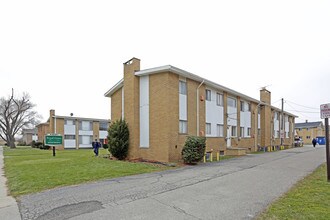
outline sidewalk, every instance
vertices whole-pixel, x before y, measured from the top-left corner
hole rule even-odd
[[[7,188],[6,183],[7,179],[4,175],[4,171],[3,169],[4,165],[3,148],[4,147],[0,146],[0,219],[3,220],[21,220],[21,218],[18,207],[16,201],[13,197],[7,195]]]

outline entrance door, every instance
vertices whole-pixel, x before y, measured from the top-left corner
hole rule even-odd
[[[231,147],[231,134],[232,136],[231,131],[231,126],[227,126],[227,147]]]

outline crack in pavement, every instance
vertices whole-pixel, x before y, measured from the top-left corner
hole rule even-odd
[[[160,201],[158,199],[154,198],[148,198],[154,200],[159,203],[163,205],[171,208],[178,212],[188,216],[191,217],[193,217],[195,219],[202,220],[202,219],[195,216],[186,212],[186,211],[174,205],[173,206]]]

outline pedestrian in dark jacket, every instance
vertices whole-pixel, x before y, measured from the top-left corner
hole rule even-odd
[[[97,140],[96,138],[94,142],[92,142],[92,144],[94,151],[95,156],[98,156],[100,144],[101,143],[97,141]]]
[[[313,147],[315,147],[317,143],[317,141],[314,137],[312,141]]]

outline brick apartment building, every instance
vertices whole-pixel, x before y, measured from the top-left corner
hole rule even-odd
[[[306,144],[312,144],[312,139],[314,138],[321,137],[325,137],[325,128],[322,122],[323,121],[309,122],[306,119],[306,122],[302,123],[296,123],[295,126],[296,135],[302,138],[303,142]]]
[[[110,121],[106,119],[84,118],[80,117],[64,116],[55,115],[55,110],[50,110],[50,115],[48,121],[44,123],[37,125],[39,141],[42,141],[46,134],[53,134],[55,133],[63,135],[63,146],[59,146],[58,149],[73,149],[88,148],[92,148],[92,140],[98,139],[103,144],[107,136],[108,132],[107,132],[109,125]]]
[[[280,130],[282,118],[281,110],[271,106],[271,93],[265,89],[260,90],[260,101],[193,74],[170,65],[162,66],[144,70],[140,70],[140,59],[133,58],[124,63],[124,78],[106,92],[105,96],[111,98],[111,121],[123,118],[128,122],[130,134],[130,141],[129,158],[142,158],[167,162],[181,160],[181,150],[188,135],[205,136],[207,149],[224,154],[240,154],[241,150],[249,152],[257,150],[257,146],[277,146],[281,144],[281,134]],[[291,147],[293,143],[293,134],[295,115],[284,111],[283,116],[283,145]]]

